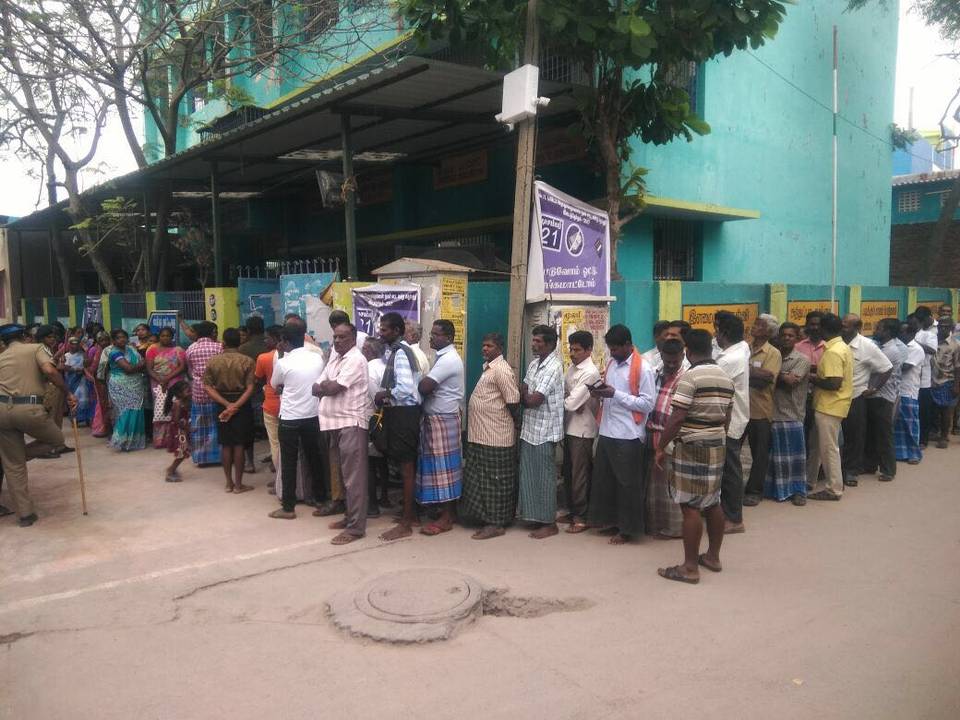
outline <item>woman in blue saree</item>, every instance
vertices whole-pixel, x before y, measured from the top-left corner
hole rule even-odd
[[[108,355],[107,377],[108,399],[114,424],[114,428],[109,445],[114,448],[123,451],[141,450],[145,447],[145,424],[143,412],[145,397],[144,363],[138,352],[128,345],[129,335],[122,329],[116,329],[110,334],[114,344],[105,350]]]

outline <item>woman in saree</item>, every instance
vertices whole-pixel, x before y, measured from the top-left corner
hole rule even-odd
[[[78,424],[90,424],[94,411],[94,397],[91,384],[85,373],[85,354],[79,337],[73,336],[67,342],[67,347],[64,356],[64,373],[70,392],[74,394],[77,399],[78,403],[75,413],[75,418]]]
[[[114,329],[111,334],[113,345],[104,352],[108,352],[107,375],[108,398],[114,428],[109,445],[114,448],[126,452],[145,448],[145,425],[143,412],[145,397],[144,364],[137,351],[128,345],[129,335],[122,329]]]
[[[167,391],[185,377],[186,367],[185,351],[174,343],[174,336],[171,328],[162,328],[159,334],[159,342],[148,349],[146,355],[146,371],[150,378],[153,398],[153,447],[160,449],[168,447],[168,434],[171,430],[171,417],[164,412]]]
[[[110,336],[102,330],[97,333],[94,342],[86,353],[85,374],[92,387],[95,398],[95,405],[91,423],[91,430],[94,437],[100,438],[109,437],[112,431],[112,425],[107,408],[108,400],[104,375],[98,378],[97,373],[104,350],[110,345]]]

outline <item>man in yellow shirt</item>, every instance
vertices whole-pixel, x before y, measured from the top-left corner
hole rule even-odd
[[[851,406],[853,390],[853,354],[840,336],[842,324],[840,317],[832,313],[827,313],[822,316],[820,326],[825,348],[816,369],[810,379],[814,389],[813,405],[814,413],[814,426],[808,445],[807,482],[812,491],[808,498],[814,500],[838,501],[842,498],[843,488],[839,443],[839,435],[842,421],[847,415]],[[819,474],[821,466],[824,472],[824,481],[820,483]]]

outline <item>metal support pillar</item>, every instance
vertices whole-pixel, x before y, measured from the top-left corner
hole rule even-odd
[[[214,277],[215,287],[223,287],[223,265],[220,208],[219,188],[217,174],[217,162],[212,162],[211,167],[210,185],[211,189],[211,202],[213,246],[214,266]]]
[[[356,181],[354,176],[353,153],[351,139],[350,116],[345,114],[341,118],[341,135],[343,179],[344,219],[347,265],[347,279],[352,281],[358,278],[357,261],[356,212]]]

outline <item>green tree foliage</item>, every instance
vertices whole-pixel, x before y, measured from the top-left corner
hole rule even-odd
[[[685,64],[702,62],[748,48],[756,49],[774,37],[786,13],[784,3],[776,0],[541,0],[537,7],[542,46],[549,47],[593,70],[593,86],[576,93],[580,130],[602,162],[614,244],[623,225],[642,211],[645,169],[629,167],[631,139],[660,146],[681,137],[689,141],[710,131],[709,125],[693,111],[687,89],[676,80]],[[401,9],[423,42],[444,40],[455,46],[463,44],[480,47],[490,65],[503,69],[512,67],[523,45],[523,31],[528,3],[521,0],[400,0]]]

